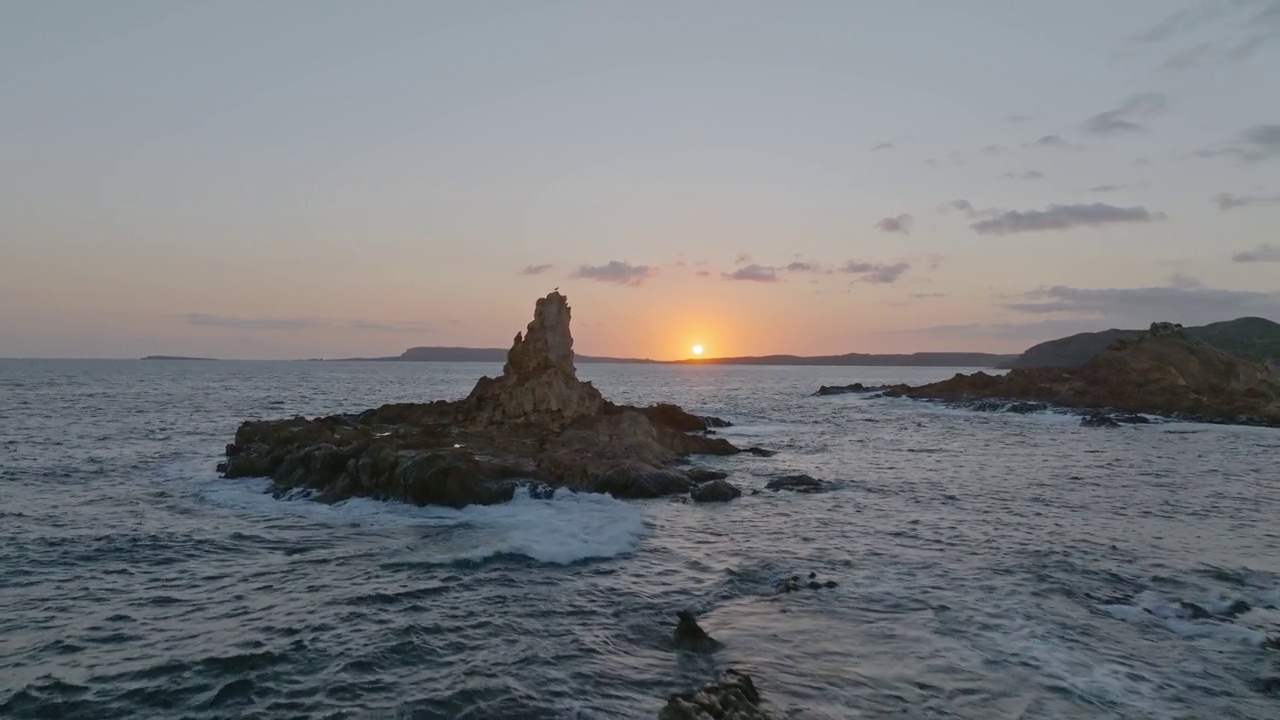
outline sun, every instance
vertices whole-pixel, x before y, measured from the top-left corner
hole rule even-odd
[[[703,345],[694,345],[691,350],[693,355],[697,356],[701,356],[704,351]]]

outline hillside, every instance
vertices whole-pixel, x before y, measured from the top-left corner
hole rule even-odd
[[[1271,363],[1280,362],[1280,323],[1257,317],[1247,317],[1184,329],[1187,334],[1225,352]],[[1079,367],[1117,341],[1134,339],[1143,333],[1138,330],[1109,329],[1103,332],[1082,333],[1035,345],[1013,360],[996,365],[1003,369],[1044,367],[1069,368]]]

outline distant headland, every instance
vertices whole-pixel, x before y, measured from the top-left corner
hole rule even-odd
[[[601,363],[679,364],[698,365],[786,365],[809,366],[906,366],[929,367],[994,367],[999,363],[1011,361],[1018,356],[983,353],[922,352],[909,354],[872,354],[854,353],[820,356],[777,355],[690,359],[669,361],[661,361],[649,359],[575,355],[575,362],[586,364]],[[506,361],[508,350],[494,348],[435,347],[414,347],[395,357],[344,358],[336,361],[369,361],[388,362],[405,361],[428,362],[486,362],[501,363]]]
[[[164,355],[148,355],[140,359],[144,360],[155,360],[178,361],[217,361],[217,358],[199,357]]]

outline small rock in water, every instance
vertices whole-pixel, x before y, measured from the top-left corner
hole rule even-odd
[[[1255,680],[1251,683],[1252,689],[1256,692],[1269,695],[1280,695],[1280,677],[1263,677]]]
[[[1120,427],[1120,423],[1104,413],[1092,413],[1081,418],[1080,426],[1085,427],[1110,428]]]
[[[750,447],[741,450],[741,452],[750,454],[759,457],[771,457],[777,454],[777,451],[773,451],[757,447]]]
[[[1203,607],[1195,603],[1184,601],[1179,601],[1178,605],[1189,613],[1191,619],[1213,619],[1213,614]]]
[[[698,624],[692,613],[687,610],[681,610],[677,612],[678,624],[673,636],[674,642],[679,649],[700,653],[711,652],[718,648],[720,644],[708,635]]]
[[[822,386],[813,394],[816,396],[822,396],[843,394],[868,391],[869,389],[861,383],[852,383],[854,384],[839,386]]]
[[[693,500],[700,502],[727,502],[740,496],[741,492],[738,488],[722,479],[716,479],[699,484],[690,491],[690,495]]]
[[[1222,615],[1229,618],[1234,618],[1249,612],[1252,610],[1251,604],[1243,600],[1236,600],[1226,608]]]
[[[796,474],[777,477],[769,481],[766,485],[766,489],[777,491],[786,490],[803,493],[809,493],[820,492],[824,489],[822,481],[804,474]]]
[[[731,668],[713,682],[697,690],[673,694],[659,714],[659,720],[772,720],[772,716],[760,707],[761,698],[750,677]]]
[[[837,582],[833,580],[821,581],[817,579],[817,573],[812,571],[808,573],[808,582],[802,581],[801,576],[796,574],[778,582],[775,585],[776,591],[781,594],[796,592],[806,588],[813,590],[817,590],[825,588],[834,588],[838,586]]]

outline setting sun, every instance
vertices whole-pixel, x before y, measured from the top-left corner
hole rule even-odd
[[[694,356],[699,356],[703,354],[704,349],[702,345],[694,345],[692,348],[692,352]]]

